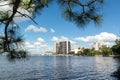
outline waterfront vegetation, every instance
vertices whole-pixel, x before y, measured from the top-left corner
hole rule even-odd
[[[93,56],[97,55],[108,56],[113,56],[111,55],[116,56],[120,56],[120,39],[118,39],[115,41],[115,45],[111,46],[113,47],[102,46],[99,50],[95,50],[92,48],[93,49],[86,48],[81,51],[78,51],[78,53],[74,55],[81,56]]]

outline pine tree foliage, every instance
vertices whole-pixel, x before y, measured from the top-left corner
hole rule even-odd
[[[23,41],[23,40],[20,35],[19,37],[16,32],[18,26],[15,21],[15,18],[28,18],[33,21],[33,22],[37,24],[34,20],[34,18],[37,13],[41,13],[41,10],[46,7],[49,7],[50,3],[55,0],[0,0],[0,22],[3,26],[4,24],[4,36],[1,36],[0,39],[0,48],[3,48],[3,52],[9,52],[14,58],[13,51],[17,45],[18,48],[18,43],[22,43]],[[102,16],[99,11],[99,10],[104,2],[104,0],[56,0],[60,6],[62,10],[62,14],[64,18],[68,21],[75,23],[76,25],[80,27],[84,27],[84,26],[92,21],[96,24],[100,24],[102,21]],[[13,26],[16,25],[16,27]],[[7,7],[9,8],[6,8]]]

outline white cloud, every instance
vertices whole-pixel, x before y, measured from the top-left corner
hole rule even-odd
[[[45,41],[44,39],[39,37],[35,42],[31,43],[27,41],[26,43],[25,41],[25,46],[28,51],[29,51],[31,55],[41,54],[45,54],[48,50],[49,51],[53,52],[53,47],[49,46]]]
[[[69,41],[69,39],[68,38],[63,36],[59,37],[53,36],[51,40],[55,42],[64,41]]]
[[[38,37],[37,42],[42,43],[44,43],[45,42],[43,38],[39,38]]]
[[[30,13],[26,10],[21,8],[18,8],[18,11],[21,12],[22,14],[25,14],[28,15],[28,16],[23,16],[20,14],[18,13],[15,14],[15,17],[13,19],[16,22],[21,22],[22,21],[30,20],[30,18],[29,17],[32,17],[32,14]],[[28,17],[28,16],[30,16]]]
[[[0,5],[3,5],[0,7],[0,11],[5,11],[12,10],[12,7],[8,6],[10,5],[5,5],[9,3],[9,1],[0,1]]]
[[[2,6],[0,6],[0,11],[5,11],[5,12],[8,11],[9,14],[10,16],[12,14],[12,11],[13,9],[12,8],[14,7],[12,5],[9,5],[10,2],[10,0],[9,1],[5,1],[6,0],[0,1],[0,5],[2,5]],[[20,14],[20,13],[16,13],[15,16],[13,19],[15,22],[25,21],[25,20],[29,20],[29,18],[27,16],[25,17]],[[27,15],[30,16],[30,17],[33,16],[31,15],[32,14],[27,11],[27,10],[24,9],[19,7],[18,9],[19,12],[21,12],[22,14],[25,14]],[[8,4],[8,5],[7,4]]]
[[[25,47],[30,48],[39,48],[44,46],[44,48],[46,44],[44,39],[39,37],[34,43],[31,43],[27,41],[23,44],[25,44]]]
[[[60,40],[55,36],[53,36],[51,40],[55,42],[58,42]]]
[[[36,48],[45,47],[47,46],[44,39],[42,38],[38,38],[36,42],[34,42],[34,45]]]
[[[51,33],[55,33],[55,30],[52,28],[50,28]]]
[[[47,29],[45,27],[41,27],[39,28],[33,25],[29,25],[25,30],[25,32],[31,31],[38,32],[45,32],[43,33],[47,32]]]
[[[115,34],[106,32],[103,32],[99,34],[94,36],[80,37],[75,38],[75,40],[79,41],[88,42],[94,42],[99,41],[108,42],[112,42],[116,40],[118,38]]]
[[[74,41],[68,38],[69,37],[61,36],[59,37],[53,36],[51,40],[54,42],[66,41],[70,41],[72,45],[73,44],[74,44],[78,43]]]
[[[29,48],[33,48],[34,47],[31,43],[30,45],[30,42],[26,41],[27,42],[24,42],[25,47]]]

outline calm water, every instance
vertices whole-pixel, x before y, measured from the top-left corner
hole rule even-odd
[[[13,62],[9,62],[6,58],[6,57],[1,56],[3,57],[0,57],[0,80],[118,80],[114,77],[110,76],[110,74],[116,70],[119,64],[119,61],[111,57],[87,57],[69,56],[36,56],[30,57],[30,58],[26,60],[22,60]]]

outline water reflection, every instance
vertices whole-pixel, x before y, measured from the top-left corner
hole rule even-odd
[[[54,70],[53,71],[54,79],[62,79],[64,77],[65,78],[66,76],[66,79],[69,73],[69,71],[71,67],[71,57],[67,56],[54,56],[54,68],[53,66]]]
[[[120,80],[120,57],[114,57],[115,60],[118,64],[118,66],[117,66],[115,71],[110,75],[114,77],[115,77],[119,80]]]
[[[107,80],[115,80],[118,78],[109,75],[116,70],[118,66],[119,62],[117,59],[113,59],[112,57],[88,57],[70,56],[33,56],[29,60],[19,61],[14,62],[16,63],[12,63],[8,62],[5,58],[0,58],[0,80],[19,80],[54,80]]]

